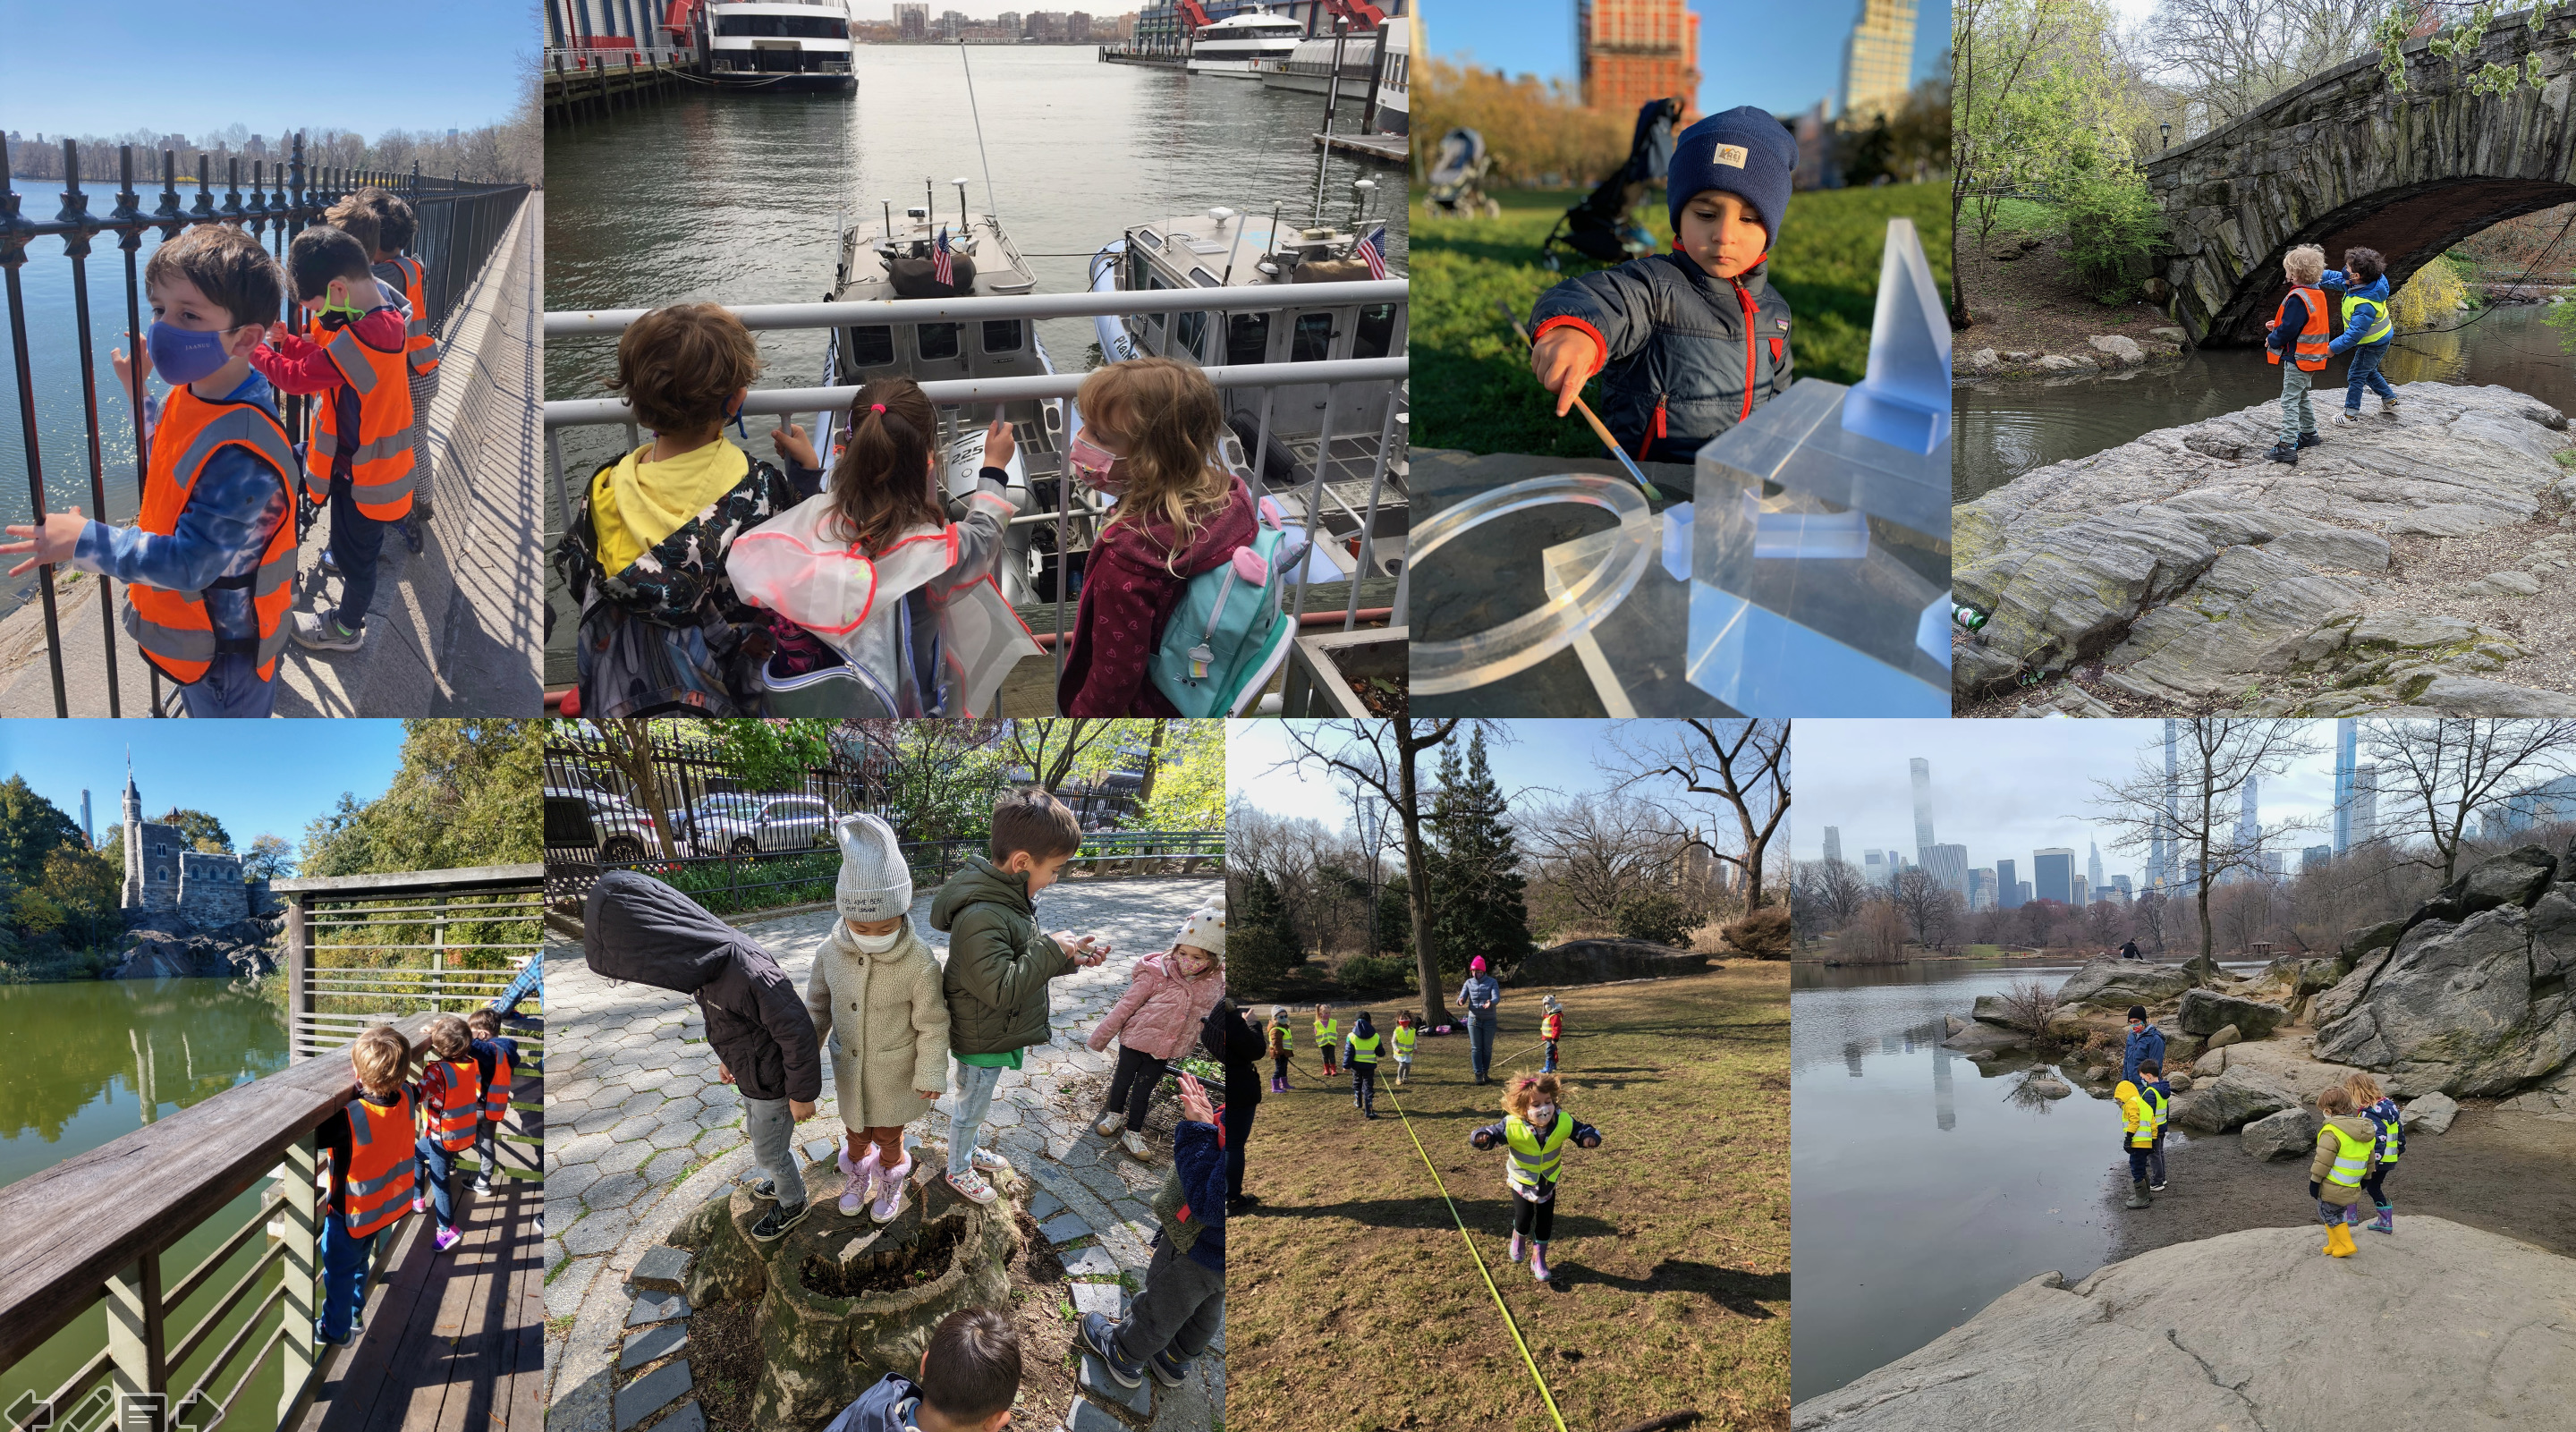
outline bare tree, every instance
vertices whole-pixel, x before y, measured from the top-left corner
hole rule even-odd
[[[2034,947],[2045,949],[2049,943],[2049,936],[2064,906],[2054,901],[2036,899],[2026,902],[2015,910],[2023,926],[2028,940]]]
[[[2418,836],[2432,848],[2429,855],[2402,853],[2399,858],[2439,869],[2441,885],[2452,882],[2473,822],[2490,810],[2503,810],[2509,797],[2526,786],[2569,773],[2571,760],[2576,760],[2576,719],[2482,720],[2369,719],[2361,724],[2360,739],[2378,765],[2379,835],[2393,840],[2402,852]]]
[[[1723,721],[1692,718],[1683,720],[1614,724],[1608,744],[1616,755],[1601,766],[1618,780],[1617,791],[1648,787],[1642,794],[1654,796],[1653,784],[1668,781],[1691,795],[1713,798],[1705,804],[1724,807],[1737,824],[1740,847],[1735,853],[1707,844],[1715,860],[1736,866],[1743,873],[1747,911],[1763,904],[1766,851],[1790,808],[1790,720]]]
[[[2108,948],[2114,946],[2121,936],[2124,924],[2123,913],[2119,906],[2109,901],[2095,901],[2087,907],[2084,916],[2085,933],[2093,943]]]
[[[1531,896],[1552,924],[1609,928],[1623,903],[1644,890],[1669,884],[1687,838],[1666,811],[1643,801],[1607,793],[1531,801],[1514,828],[1537,861]]]
[[[1884,898],[1870,900],[1843,938],[1843,948],[1857,961],[1891,964],[1902,959],[1906,933],[1905,919],[1890,901]]]
[[[2385,0],[2160,0],[2145,29],[2159,71],[2188,100],[2204,109],[2204,132],[2251,112],[2265,101],[2311,76],[2375,49],[2372,24],[2386,7]]]
[[[1901,871],[1895,883],[1893,902],[1911,931],[1916,943],[1929,950],[1946,948],[1957,921],[1959,903],[1954,893],[1936,881],[1930,872],[1919,867],[1911,867]]]
[[[2132,909],[2132,921],[2137,934],[2144,937],[2155,954],[2160,957],[2165,951],[2168,924],[2167,897],[2160,892],[2150,891],[2136,897]]]
[[[2266,844],[2280,845],[2291,833],[2316,828],[2315,819],[2294,819],[2240,833],[2241,796],[2248,782],[2283,770],[2292,761],[2319,749],[2299,723],[2259,718],[2207,717],[2172,722],[2177,760],[2171,786],[2163,766],[2161,742],[2144,744],[2132,774],[2119,780],[2096,780],[2095,810],[2113,829],[2112,845],[2134,852],[2145,850],[2159,835],[2194,857],[2199,876],[2193,885],[2200,934],[2198,957],[2190,964],[2197,981],[2207,984],[2216,978],[2209,904],[2212,887],[2235,871],[2258,875],[2260,853]]]
[[[1858,915],[1870,892],[1861,872],[1846,861],[1836,858],[1798,863],[1793,873],[1791,907],[1803,918],[1812,912],[1825,930],[1846,927]]]
[[[1461,718],[1407,720],[1351,720],[1281,723],[1295,753],[1279,765],[1306,775],[1355,781],[1381,798],[1400,825],[1417,967],[1426,1021],[1433,1026],[1450,1023],[1431,934],[1426,852],[1422,834],[1425,812],[1418,781],[1419,754],[1439,746],[1461,723]]]

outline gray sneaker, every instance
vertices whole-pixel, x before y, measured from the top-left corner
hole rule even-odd
[[[336,613],[330,618],[299,611],[295,615],[295,626],[292,637],[300,646],[319,651],[358,651],[364,643],[363,630],[352,631],[339,623]]]

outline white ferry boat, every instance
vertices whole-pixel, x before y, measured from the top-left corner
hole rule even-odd
[[[708,75],[720,88],[748,90],[855,92],[848,0],[717,0],[701,7],[702,27],[699,44],[706,58]]]
[[[1374,131],[1399,135],[1409,132],[1409,29],[1393,20],[1377,31],[1343,36],[1339,94],[1344,102],[1365,102],[1374,84],[1377,103]],[[1333,79],[1334,37],[1324,36],[1302,40],[1287,57],[1259,61],[1254,72],[1266,88],[1290,90],[1317,95],[1326,94]],[[1382,45],[1386,51],[1381,62],[1377,51]]]
[[[1305,27],[1296,20],[1275,14],[1263,8],[1256,8],[1196,29],[1186,65],[1188,72],[1257,78],[1263,62],[1286,60],[1305,37]]]

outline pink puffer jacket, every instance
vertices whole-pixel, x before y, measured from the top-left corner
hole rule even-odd
[[[1181,976],[1174,953],[1167,951],[1139,959],[1128,990],[1087,1038],[1088,1047],[1095,1052],[1103,1052],[1114,1035],[1125,1046],[1164,1060],[1176,1060],[1197,1041],[1202,1023],[1226,992],[1222,962],[1211,962],[1195,979]]]

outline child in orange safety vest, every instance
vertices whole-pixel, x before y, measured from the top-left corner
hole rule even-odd
[[[2318,285],[2325,268],[2324,251],[2316,245],[2301,245],[2290,250],[2283,259],[2283,270],[2292,288],[2267,324],[2267,359],[2282,369],[2282,422],[2280,440],[2265,456],[2271,461],[2296,466],[2298,450],[2322,444],[2310,398],[2314,374],[2327,366],[2332,335],[2326,298]]]
[[[288,247],[288,269],[300,303],[313,320],[311,341],[288,334],[271,339],[280,360],[262,370],[288,391],[320,392],[303,482],[307,498],[330,508],[330,537],[321,571],[342,581],[341,600],[331,612],[297,612],[292,635],[298,644],[317,651],[355,651],[363,645],[365,616],[374,597],[384,529],[409,513],[413,486],[412,409],[406,365],[410,312],[402,296],[373,276],[369,256],[375,233],[372,213],[344,208],[332,210],[333,217],[359,231],[319,225],[300,232]]]
[[[359,1093],[316,1130],[317,1144],[326,1159],[321,1248],[324,1273],[321,1304],[315,1328],[318,1341],[345,1347],[354,1342],[375,1237],[398,1223],[411,1200],[417,1177],[417,1157],[412,1141],[414,1106],[402,1080],[412,1053],[408,1041],[389,1024],[367,1029],[351,1047],[350,1060]]]
[[[476,1139],[477,1173],[472,1188],[479,1195],[493,1192],[492,1178],[496,1168],[497,1130],[509,1111],[513,1078],[520,1065],[518,1042],[500,1035],[500,1015],[489,1008],[472,1011],[465,1018],[484,1091],[484,1108]]]
[[[414,209],[398,195],[372,186],[351,196],[369,205],[378,223],[372,266],[376,278],[403,295],[409,310],[406,362],[414,417],[410,431],[415,483],[412,508],[401,524],[408,545],[415,554],[422,549],[422,530],[430,519],[434,467],[425,437],[441,354],[427,298],[425,263],[410,252],[417,226]]]
[[[454,1015],[443,1015],[433,1021],[428,1031],[429,1057],[419,1084],[422,1131],[416,1143],[428,1203],[434,1206],[438,1227],[436,1250],[445,1252],[461,1241],[454,1212],[454,1158],[475,1144],[485,1111],[485,1095],[468,1025]],[[425,1199],[416,1195],[413,1210],[420,1211]]]

